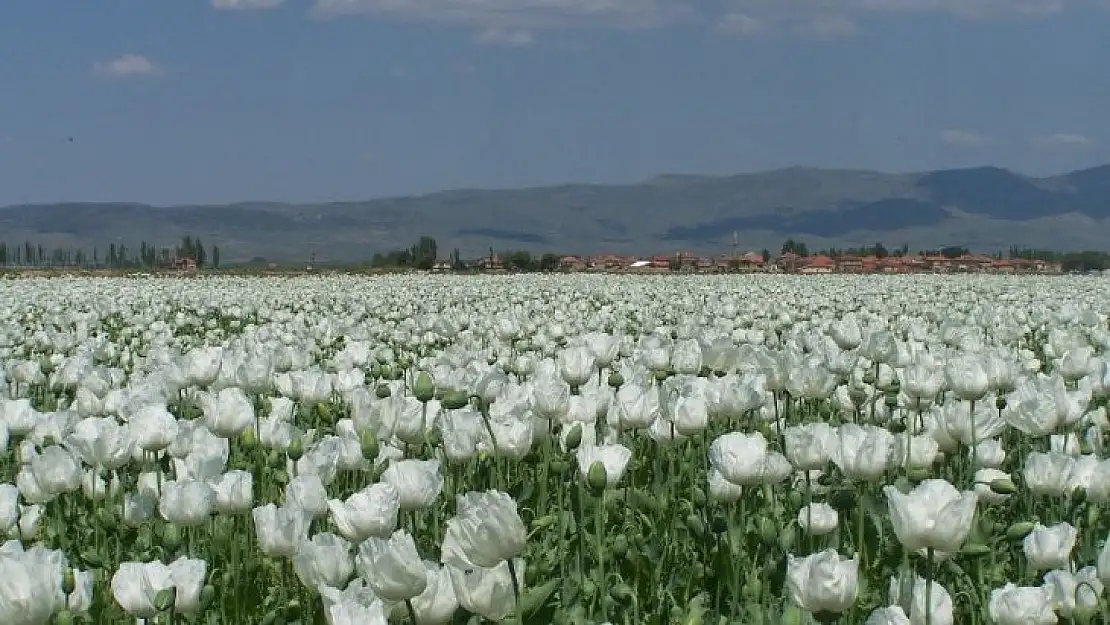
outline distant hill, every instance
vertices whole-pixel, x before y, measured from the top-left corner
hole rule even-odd
[[[786,237],[804,240],[810,247],[872,245],[927,247],[957,245],[980,250],[1004,249],[1013,244],[1068,250],[1110,248],[1110,164],[1051,177],[1035,178],[993,167],[896,174],[867,171],[794,168],[730,176],[662,175],[637,184],[615,185],[578,184],[507,190],[457,190],[418,196],[323,204],[243,203],[222,205],[157,207],[127,203],[75,203],[0,207],[0,238],[10,244],[30,240],[48,247],[106,247],[109,243],[174,245],[186,234],[220,246],[225,260],[300,260],[315,253],[322,262],[367,259],[375,252],[407,246],[422,234],[435,237],[444,253],[458,246],[465,256],[485,253],[489,248],[576,253],[663,253],[678,250],[713,253],[731,249],[734,231],[742,248],[777,248]]]

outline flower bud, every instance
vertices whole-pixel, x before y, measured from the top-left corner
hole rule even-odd
[[[569,451],[575,451],[580,446],[583,435],[583,425],[579,422],[575,422],[569,431],[565,440],[566,449]]]
[[[1012,479],[1008,477],[1001,477],[991,481],[989,484],[990,490],[995,493],[1001,495],[1011,495],[1017,493],[1018,490]]]
[[[74,571],[71,567],[66,567],[63,573],[61,587],[64,594],[68,595],[74,591],[76,587],[76,580]]]
[[[761,539],[766,546],[771,546],[777,544],[779,536],[779,529],[775,523],[768,518],[764,517],[759,520],[759,530]]]
[[[431,375],[424,371],[420,371],[417,375],[412,388],[413,394],[416,399],[422,403],[426,403],[434,398],[435,390],[435,385]]]
[[[707,498],[705,491],[700,486],[692,488],[690,501],[697,509],[706,506]]]
[[[989,554],[993,551],[988,545],[982,544],[967,544],[961,549],[960,553],[965,556],[973,558],[981,557]]]
[[[380,445],[375,432],[367,431],[360,436],[360,441],[361,451],[363,458],[372,461],[377,460],[380,450]]]
[[[253,427],[246,427],[240,435],[240,441],[241,447],[245,450],[251,450],[255,448],[259,442],[257,430]]]
[[[287,457],[294,462],[296,462],[304,455],[304,445],[302,437],[298,434],[294,434],[286,451]]]
[[[214,602],[216,594],[215,588],[211,585],[203,586],[199,597],[201,606],[204,608],[208,607]]]
[[[1027,535],[1031,533],[1035,527],[1033,523],[1025,521],[1012,523],[1006,531],[1006,537],[1010,540],[1016,541],[1024,539]]]
[[[700,516],[693,514],[688,514],[685,519],[685,523],[687,527],[694,536],[699,538],[705,535],[706,529],[705,525]]]
[[[162,536],[162,542],[165,547],[170,550],[176,550],[181,544],[182,539],[180,530],[175,524],[167,524],[163,527]]]
[[[599,461],[595,461],[590,466],[587,473],[587,484],[592,493],[599,496],[603,493],[607,485],[607,474],[606,469],[603,463]]]

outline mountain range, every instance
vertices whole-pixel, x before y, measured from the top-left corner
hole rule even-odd
[[[1110,233],[1110,164],[1049,177],[1031,177],[993,166],[902,174],[798,167],[727,176],[663,175],[635,184],[577,184],[505,190],[453,190],[418,196],[308,204],[251,202],[216,205],[153,206],[133,203],[60,203],[0,207],[0,239],[14,245],[28,240],[48,248],[106,248],[109,243],[175,245],[186,235],[200,237],[206,245],[218,244],[225,261],[241,261],[262,257],[270,260],[301,261],[315,254],[319,261],[351,262],[369,258],[374,253],[408,246],[424,234],[435,238],[443,255],[458,247],[464,256],[525,248],[533,252],[653,254],[683,250],[708,254],[740,249],[778,248],[787,237],[804,241],[811,248],[868,246],[880,241],[888,247],[935,248],[953,245],[986,252],[1018,245],[1059,250],[1104,249]]]

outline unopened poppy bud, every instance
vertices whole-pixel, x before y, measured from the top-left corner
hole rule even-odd
[[[76,580],[74,570],[68,567],[63,572],[61,588],[64,594],[68,595],[74,591],[76,587]]]
[[[1071,500],[1074,505],[1078,505],[1084,503],[1087,498],[1086,488],[1085,490],[1082,486],[1078,486],[1072,490],[1071,495]]]
[[[246,427],[240,435],[240,443],[244,450],[249,450],[254,449],[259,442],[257,430],[253,427]]]
[[[576,422],[568,432],[565,443],[567,451],[574,451],[579,447],[582,441],[583,433],[583,427],[580,422]]]
[[[980,544],[968,544],[961,549],[960,553],[965,556],[975,558],[981,557],[989,554],[993,551],[988,545]]]
[[[331,421],[331,414],[330,405],[324,402],[320,402],[315,405],[315,412],[318,420],[326,423]]]
[[[689,514],[685,519],[685,523],[687,527],[695,537],[700,537],[704,535],[706,530],[705,525],[700,516],[693,514]]]
[[[173,609],[176,601],[176,587],[171,587],[159,591],[155,597],[154,606],[158,611],[163,612]]]
[[[177,549],[181,543],[181,535],[180,530],[175,524],[166,524],[163,529],[162,536],[162,541],[164,546],[171,550]]]
[[[412,388],[414,397],[421,402],[426,403],[435,397],[435,385],[431,375],[424,371],[420,371],[417,375]]]
[[[760,519],[759,528],[761,538],[765,545],[770,546],[777,543],[779,535],[779,529],[775,523],[767,518],[765,517]]]
[[[379,384],[375,390],[375,394],[378,399],[383,399],[387,398],[391,396],[391,390],[388,384]]]
[[[607,472],[603,463],[599,461],[595,461],[590,466],[587,473],[587,484],[592,493],[599,496],[605,489],[607,485]]]
[[[380,450],[380,445],[377,437],[375,433],[370,431],[365,431],[360,437],[361,452],[364,459],[373,461],[378,457]]]
[[[1025,521],[1012,523],[1006,531],[1007,538],[1014,541],[1023,539],[1032,532],[1035,527],[1033,523]]]
[[[201,606],[205,608],[209,607],[214,602],[216,594],[215,588],[211,585],[205,585],[202,589],[199,597]]]
[[[705,491],[700,487],[694,487],[691,492],[691,503],[698,508],[705,506],[707,499]]]
[[[381,378],[386,380],[393,379],[393,367],[388,364],[382,364],[380,367],[380,372]]]
[[[991,481],[989,484],[990,490],[995,493],[1001,495],[1011,495],[1017,493],[1018,490],[1012,479],[1008,477],[1001,477]]]
[[[286,451],[287,457],[294,462],[296,462],[303,456],[304,450],[303,439],[298,435],[294,435]]]

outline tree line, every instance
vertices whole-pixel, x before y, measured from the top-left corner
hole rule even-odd
[[[99,245],[89,252],[81,248],[54,247],[49,249],[29,241],[13,245],[0,241],[0,266],[36,267],[118,268],[151,269],[172,266],[175,261],[190,258],[194,260],[198,268],[219,268],[221,260],[219,246],[206,247],[199,237],[185,236],[179,244],[173,248],[155,246],[142,240],[136,250],[126,244],[113,242],[105,247],[102,254]]]

